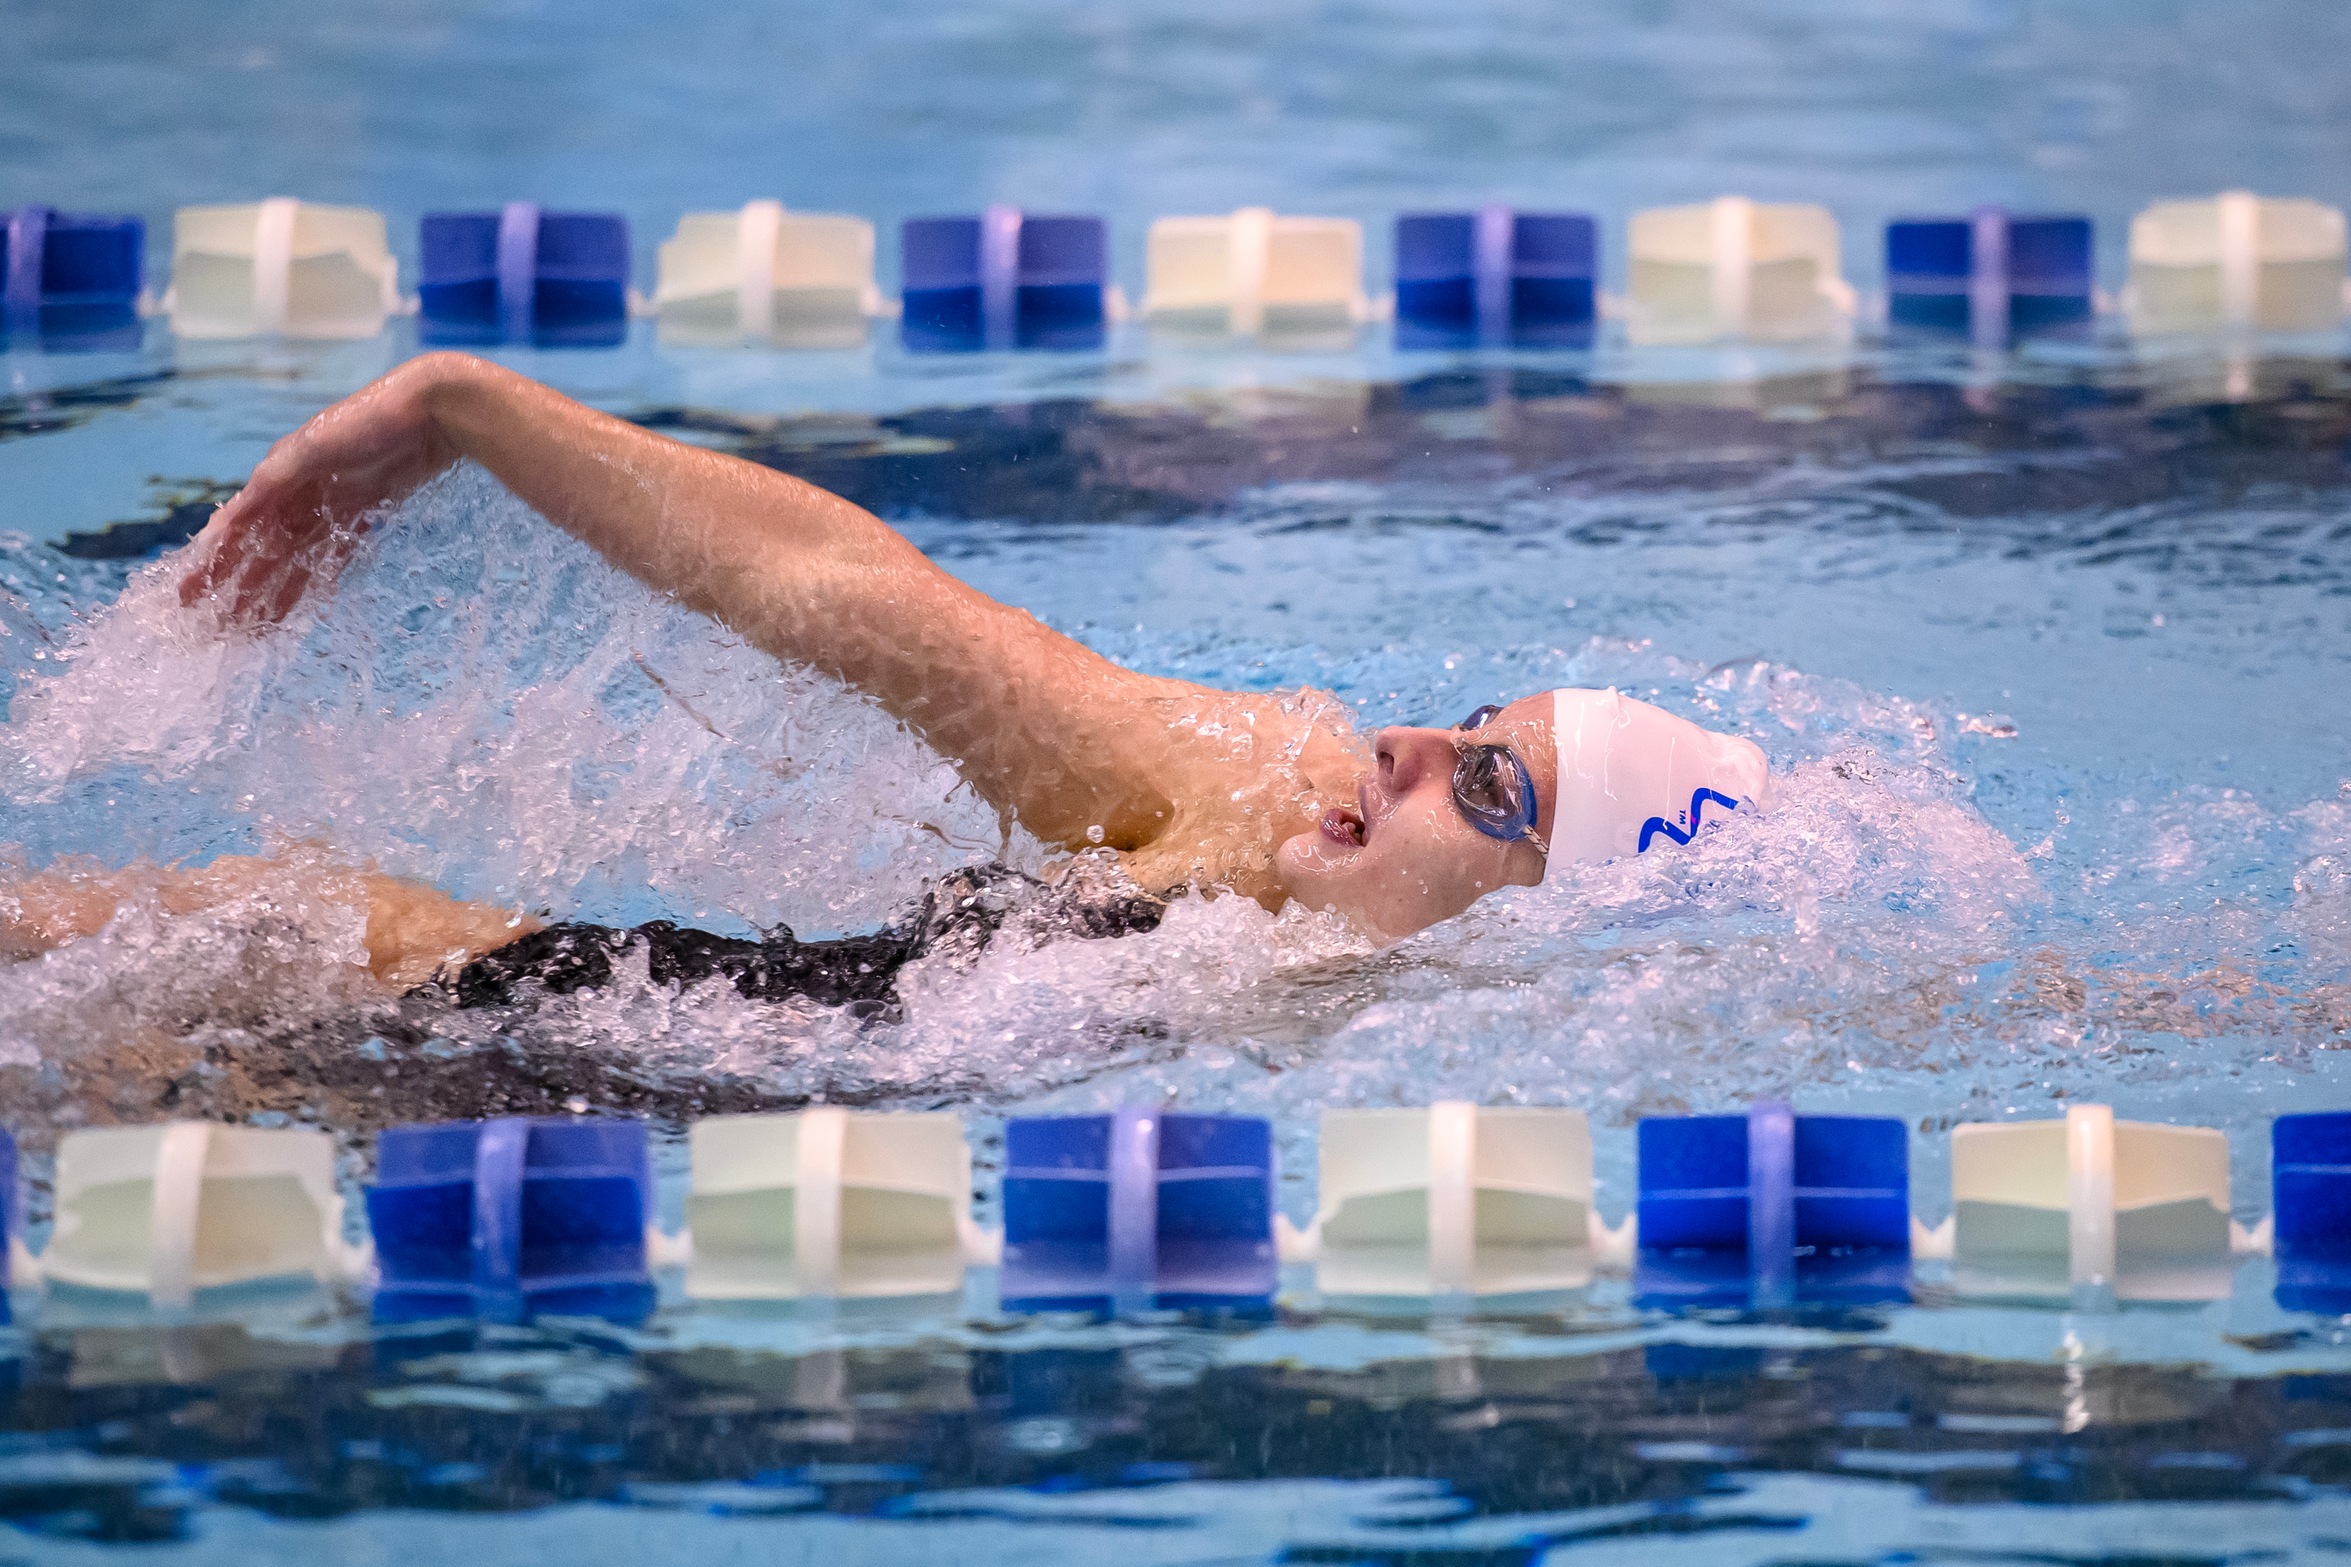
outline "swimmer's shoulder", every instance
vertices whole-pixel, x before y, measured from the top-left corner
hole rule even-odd
[[[1159,786],[1170,804],[1165,818],[1142,840],[1119,845],[1119,862],[1132,882],[1162,898],[1186,889],[1208,895],[1232,891],[1278,911],[1285,896],[1275,871],[1275,851],[1282,839],[1311,828],[1329,805],[1350,802],[1371,761],[1369,742],[1356,728],[1354,711],[1333,692],[1308,687],[1272,692],[1228,692],[1168,683],[1181,689],[1158,699],[1158,718],[1172,743],[1164,747]]]

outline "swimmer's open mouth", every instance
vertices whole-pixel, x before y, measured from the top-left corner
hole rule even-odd
[[[1326,811],[1321,822],[1321,830],[1325,837],[1344,846],[1361,847],[1368,842],[1368,817],[1358,810],[1342,806],[1334,806]]]

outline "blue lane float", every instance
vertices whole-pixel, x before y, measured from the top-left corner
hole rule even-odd
[[[503,1119],[388,1128],[379,1140],[377,1181],[366,1194],[379,1274],[373,1307],[378,1320],[403,1321],[448,1317],[517,1321],[545,1314],[599,1316],[622,1321],[641,1319],[655,1304],[645,1240],[655,1198],[645,1127],[634,1119]]]
[[[2278,1271],[2275,1296],[2284,1309],[2337,1314],[2351,1313],[2351,1112],[2279,1116],[2272,1128],[2273,1231],[2272,1244]]]
[[[0,231],[0,333],[12,347],[39,347],[52,351],[136,349],[142,338],[139,304],[145,277],[145,224],[139,217],[67,213],[35,204],[7,213]]]
[[[418,337],[425,343],[442,346],[531,345],[545,347],[601,347],[618,345],[626,335],[629,311],[630,242],[627,221],[619,214],[550,211],[528,202],[514,202],[495,212],[431,213],[422,218]]]
[[[1481,346],[1578,347],[1590,344],[1596,319],[1598,234],[1596,220],[1584,214],[1523,212],[1495,204],[1473,212],[1410,213],[1397,218],[1395,236],[1395,333],[1399,349],[1443,349]]]
[[[1899,328],[1964,335],[1987,347],[2001,347],[2015,339],[2077,330],[2088,326],[2094,310],[2092,223],[2083,216],[2010,216],[2002,207],[1985,206],[1966,217],[1915,218],[1892,221],[1885,232],[1889,323]]]
[[[1907,1131],[1901,1121],[1884,1118],[1795,1115],[1785,1103],[1766,1101],[1742,1115],[1650,1118],[1638,1126],[1638,1240],[1636,1292],[1645,1305],[1750,1305],[1768,1310],[1802,1303],[1869,1304],[1908,1299],[1910,1244]]]
[[[1173,1113],[1127,1105],[1110,1115],[1014,1119],[1007,1124],[1003,1195],[1004,1249],[1000,1290],[1006,1310],[1126,1311],[1132,1309],[1267,1305],[1277,1287],[1272,1126],[1261,1118]]]
[[[1106,224],[1098,216],[1031,214],[1000,204],[977,214],[907,219],[901,232],[902,342],[912,353],[1022,349],[1078,351],[1102,347],[1108,316],[1108,252]]]

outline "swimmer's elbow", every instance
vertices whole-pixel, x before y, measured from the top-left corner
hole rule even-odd
[[[378,981],[395,990],[408,990],[539,930],[544,923],[529,913],[455,899],[436,889],[375,874],[369,878],[366,927],[367,967]]]

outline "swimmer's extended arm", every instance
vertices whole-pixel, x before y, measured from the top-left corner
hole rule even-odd
[[[332,572],[374,514],[463,458],[485,467],[526,502],[642,582],[718,619],[773,655],[813,666],[868,694],[954,761],[978,791],[1049,843],[1147,843],[1167,820],[1162,764],[1187,706],[1233,700],[1222,694],[1135,674],[956,580],[878,518],[846,500],[774,470],[665,438],[591,409],[523,376],[460,354],[431,354],[413,360],[282,439],[206,529],[182,601],[220,594],[238,618],[280,618],[317,574]]]
[[[143,898],[167,915],[191,915],[238,905],[271,906],[299,915],[304,905],[331,904],[363,913],[368,969],[394,989],[405,990],[539,929],[542,922],[525,914],[455,899],[430,887],[296,851],[273,859],[226,855],[200,868],[163,867],[141,862],[117,870],[94,862],[63,862],[40,873],[0,884],[0,957],[26,959],[99,932],[115,919],[125,902]]]

